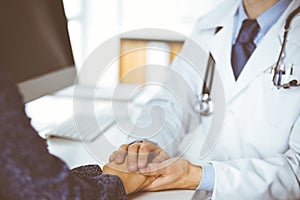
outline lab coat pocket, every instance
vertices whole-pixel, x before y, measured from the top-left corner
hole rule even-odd
[[[282,127],[285,123],[289,123],[289,120],[281,120],[286,119],[291,117],[295,117],[300,110],[300,87],[290,87],[285,89],[283,88],[278,88],[273,84],[272,77],[270,71],[263,72],[262,85],[263,86],[261,89],[257,89],[258,96],[263,97],[257,100],[256,106],[256,110],[258,119],[263,121],[268,124],[278,127]],[[291,75],[282,77],[286,81],[299,80],[299,77],[295,75]]]

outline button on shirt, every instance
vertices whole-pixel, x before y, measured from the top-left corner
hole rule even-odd
[[[292,0],[281,0],[277,2],[277,3],[256,19],[258,23],[260,28],[258,33],[254,41],[254,42],[257,47],[259,43],[264,36],[276,22],[280,17],[289,5],[290,4]],[[198,187],[197,186],[197,190],[200,190],[213,191],[215,180],[215,173],[214,168],[212,164],[207,164],[202,166],[202,179]],[[232,44],[234,44],[238,36],[238,34],[244,20],[249,18],[248,17],[246,13],[242,2],[241,2],[238,9],[234,19],[234,30]]]

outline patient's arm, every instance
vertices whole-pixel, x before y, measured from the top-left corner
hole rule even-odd
[[[106,164],[103,168],[103,174],[110,174],[119,176],[123,183],[126,193],[127,194],[131,194],[137,192],[141,190],[150,184],[155,180],[155,176],[145,176],[136,172],[130,172],[128,169],[127,160],[127,156],[123,164],[117,164],[113,162]]]
[[[17,88],[7,77],[2,67],[0,65],[0,169],[0,199],[47,199],[51,200],[64,199],[68,200],[81,199],[104,200],[127,199],[121,181],[118,177],[109,175],[101,175],[101,169],[96,166],[87,166],[70,172],[67,165],[62,161],[49,153],[45,141],[39,137],[37,132],[31,127],[29,119],[26,117],[22,100]]]

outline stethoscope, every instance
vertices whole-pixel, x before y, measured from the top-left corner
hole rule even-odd
[[[296,79],[290,80],[289,82],[285,83],[284,83],[282,79],[284,74],[288,75],[292,75],[293,73],[293,66],[289,66],[289,67],[287,70],[285,66],[281,65],[280,64],[281,58],[282,60],[283,53],[285,49],[287,39],[290,28],[290,26],[291,22],[296,15],[300,12],[300,6],[292,12],[288,17],[285,24],[284,29],[285,29],[283,42],[281,50],[276,64],[274,68],[272,68],[273,77],[272,81],[274,86],[278,88],[278,89],[282,88],[287,89],[293,87],[299,87],[300,85]]]
[[[212,87],[214,74],[215,66],[215,61],[212,56],[210,53],[206,69],[205,76],[203,81],[202,90],[200,98],[196,104],[195,106],[195,110],[204,116],[208,116],[212,114],[213,112],[213,103],[211,99],[210,92]]]
[[[293,66],[290,66],[289,70],[287,71],[284,66],[283,68],[280,64],[285,48],[288,35],[288,34],[290,30],[290,26],[291,22],[294,18],[300,11],[300,6],[292,12],[288,17],[285,24],[284,29],[285,29],[283,41],[279,56],[276,63],[275,67],[272,68],[273,77],[272,79],[273,85],[279,89],[282,88],[287,89],[293,87],[300,87],[300,85],[296,79],[290,81],[286,83],[283,83],[282,78],[283,74],[290,73],[291,76],[293,72]],[[215,68],[215,62],[211,54],[209,54],[209,57],[203,82],[202,90],[200,98],[198,101],[195,106],[195,110],[203,116],[208,116],[212,114],[214,109],[213,103],[211,98],[210,93],[212,87],[213,79]]]

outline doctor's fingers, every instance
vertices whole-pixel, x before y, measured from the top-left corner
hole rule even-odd
[[[129,146],[128,147],[128,167],[129,171],[135,172],[138,168],[137,162],[139,150],[141,145],[141,143],[135,143]]]
[[[128,145],[126,144],[122,144],[124,145],[121,145],[118,151],[113,152],[109,159],[110,163],[111,162],[115,161],[117,164],[122,164],[124,161],[125,160],[128,148]]]
[[[152,143],[148,142],[142,142],[144,143],[139,143],[141,144],[139,148],[138,155],[138,168],[145,168],[147,166],[148,162],[152,162],[154,158],[161,154],[162,150],[163,151],[161,148],[156,145]]]
[[[149,176],[158,176],[162,174],[165,174],[167,169],[167,165],[166,165],[163,163],[149,163],[146,168],[140,169],[139,172],[144,175]]]
[[[182,162],[186,162],[186,160],[184,159],[172,158],[166,160],[161,163],[149,163],[147,167],[145,169],[141,169],[139,172],[144,175],[151,176],[168,175],[168,174],[173,175],[175,175],[176,171],[176,169],[182,168],[183,165]]]
[[[161,150],[160,150],[158,154],[159,155],[157,155],[153,158],[151,162],[154,163],[160,163],[166,160],[170,159],[170,157],[165,151]]]

